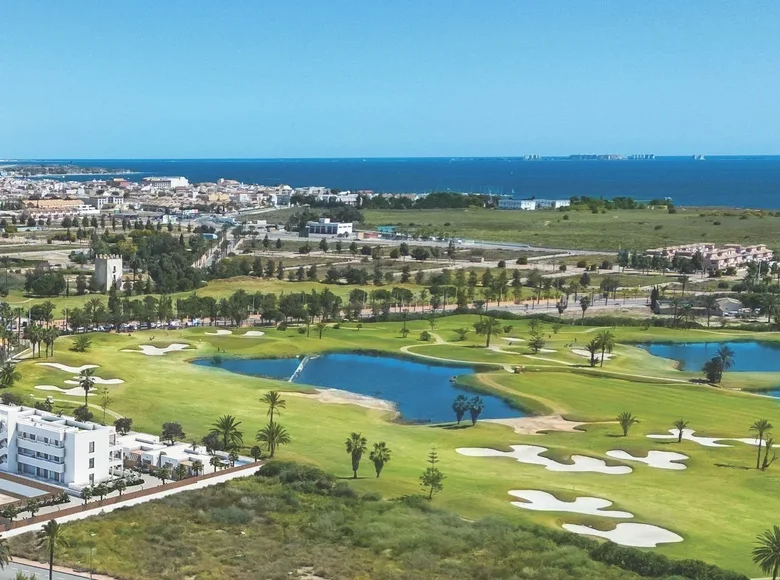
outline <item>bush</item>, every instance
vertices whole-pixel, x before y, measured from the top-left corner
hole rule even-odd
[[[562,218],[564,221],[568,221],[569,220],[569,216],[568,214],[564,214]]]
[[[528,257],[526,256],[522,256],[518,258],[517,257],[516,264],[519,265],[527,265],[528,263]]]
[[[253,514],[250,512],[233,505],[222,508],[212,508],[209,513],[209,517],[213,522],[223,524],[248,524],[253,518]]]
[[[419,340],[426,342],[430,341],[432,337],[429,331],[422,331],[419,337]]]
[[[730,285],[729,282],[724,280],[725,281],[720,281],[717,286],[718,289],[728,289]]]
[[[567,270],[567,265],[565,264],[561,264],[559,267],[559,271],[562,272],[566,272]]]
[[[497,264],[497,267],[500,268],[506,268],[506,261],[504,260],[499,260]]]
[[[300,335],[306,334],[306,332],[307,332],[305,327],[299,327],[297,330],[298,334],[302,334]]]
[[[587,268],[587,264],[586,260],[582,259],[584,260],[578,260],[576,264],[576,267],[579,268]]]

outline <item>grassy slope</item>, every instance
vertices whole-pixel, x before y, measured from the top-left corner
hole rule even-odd
[[[188,434],[200,438],[218,415],[230,413],[242,420],[247,445],[252,445],[252,435],[266,420],[266,408],[257,401],[268,388],[298,389],[291,385],[182,363],[196,355],[208,356],[219,347],[230,355],[281,356],[340,349],[370,348],[397,352],[403,345],[415,345],[412,351],[476,360],[525,365],[529,372],[518,376],[501,371],[483,376],[483,385],[542,413],[551,407],[574,419],[610,420],[620,411],[631,411],[642,419],[626,439],[616,437],[616,424],[590,425],[586,432],[522,436],[505,427],[487,423],[459,430],[424,426],[405,426],[389,422],[387,414],[351,405],[328,405],[290,393],[281,418],[295,442],[281,452],[282,457],[313,462],[338,475],[349,476],[349,458],[342,445],[350,431],[360,431],[371,441],[386,441],[393,451],[393,459],[379,480],[374,479],[370,464],[365,462],[355,486],[362,491],[376,490],[389,497],[416,492],[429,447],[436,445],[447,480],[437,503],[470,518],[493,515],[559,526],[563,522],[599,522],[593,518],[522,511],[509,505],[509,489],[535,489],[604,497],[636,515],[638,521],[660,525],[684,535],[684,543],[660,548],[661,552],[678,557],[694,557],[755,574],[748,556],[754,536],[775,522],[768,516],[780,509],[780,497],[772,493],[778,482],[776,467],[764,473],[743,469],[754,464],[755,448],[740,444],[728,449],[707,449],[691,443],[666,444],[645,439],[645,433],[663,433],[682,415],[700,434],[747,437],[749,424],[761,417],[776,419],[779,401],[753,395],[668,381],[694,376],[676,371],[671,361],[655,358],[638,348],[621,344],[603,371],[647,375],[653,379],[600,377],[562,363],[583,363],[563,346],[575,340],[581,345],[595,335],[595,329],[568,327],[552,337],[548,346],[557,352],[540,355],[549,360],[529,359],[523,346],[513,347],[518,354],[493,353],[476,347],[483,339],[473,335],[462,345],[423,345],[414,339],[428,324],[414,320],[408,340],[399,337],[400,323],[367,324],[359,332],[349,325],[327,330],[323,340],[270,330],[264,339],[207,336],[208,328],[182,331],[137,333],[131,337],[108,334],[95,335],[93,351],[82,355],[68,351],[69,337],[58,340],[55,361],[71,364],[99,363],[98,376],[123,378],[128,382],[113,389],[112,409],[134,418],[136,428],[156,432],[164,421],[179,420]],[[624,476],[556,473],[504,459],[468,458],[455,453],[456,447],[491,447],[503,449],[518,443],[544,444],[557,456],[583,452],[600,458],[610,448],[642,453],[650,449],[672,449],[690,455],[686,472],[668,472],[633,463],[634,473]],[[732,339],[736,333],[626,329],[617,329],[619,341]],[[22,363],[23,384],[14,390],[28,394],[34,384],[61,384],[68,374],[29,363]],[[156,358],[120,351],[149,341],[153,335],[155,345],[187,341],[197,353],[175,353]],[[476,316],[442,318],[435,332],[448,341],[455,339],[454,328],[471,325]],[[725,387],[769,383],[777,377],[752,373],[746,379],[733,372],[726,377]],[[513,336],[527,336],[526,323],[514,322]]]
[[[647,248],[665,245],[703,241],[726,243],[766,243],[772,247],[780,245],[779,229],[780,217],[754,217],[744,220],[738,216],[708,215],[700,218],[701,208],[680,208],[676,214],[669,214],[664,210],[638,210],[610,211],[604,214],[595,214],[585,211],[568,211],[569,219],[563,220],[564,213],[555,211],[533,212],[479,209],[391,211],[365,210],[365,227],[400,224],[412,230],[417,226],[431,225],[444,230],[457,232],[459,237],[482,240],[510,241],[550,247],[615,251],[620,247]],[[714,225],[713,221],[720,221],[722,225]]]

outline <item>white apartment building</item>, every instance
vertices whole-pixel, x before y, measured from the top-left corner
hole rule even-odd
[[[520,210],[533,211],[539,209],[557,209],[570,206],[570,200],[566,199],[531,199],[525,200],[504,198],[499,200],[498,205],[498,209]]]
[[[71,418],[31,408],[0,405],[0,470],[45,481],[51,484],[76,490],[109,479],[114,472],[122,467],[122,449],[117,443],[117,436],[113,426],[104,426],[89,422],[79,422]]]
[[[319,218],[319,220],[307,222],[306,230],[307,236],[342,237],[347,237],[353,233],[353,224],[350,222],[331,222],[330,218]]]
[[[179,188],[186,188],[190,185],[188,179],[184,177],[144,177],[142,181],[143,185],[148,185],[157,189],[168,190]]]

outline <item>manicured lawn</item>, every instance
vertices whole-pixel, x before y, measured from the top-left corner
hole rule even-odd
[[[133,418],[135,428],[157,433],[164,421],[181,421],[188,438],[200,439],[219,415],[232,414],[241,420],[245,447],[253,445],[254,433],[267,421],[266,410],[258,398],[269,389],[286,389],[287,406],[280,418],[294,442],[278,452],[281,458],[311,462],[339,476],[350,476],[350,462],[343,443],[351,431],[359,431],[372,442],[385,441],[394,453],[380,479],[374,478],[370,462],[365,458],[355,487],[362,492],[376,490],[388,497],[417,493],[428,452],[435,445],[447,480],[435,502],[471,519],[491,514],[514,521],[529,520],[559,528],[563,522],[613,526],[613,522],[578,515],[524,511],[510,505],[509,489],[541,489],[566,496],[583,495],[607,498],[636,516],[634,521],[658,525],[684,536],[685,542],[661,546],[658,551],[674,557],[694,557],[757,576],[749,556],[755,536],[777,522],[772,515],[780,511],[780,497],[776,493],[780,472],[776,464],[764,472],[755,470],[755,447],[738,442],[729,448],[709,449],[690,442],[670,443],[645,438],[649,433],[664,433],[682,416],[699,435],[749,437],[748,427],[762,416],[778,424],[779,400],[729,390],[733,387],[764,387],[780,377],[771,373],[727,373],[722,390],[687,382],[701,374],[679,372],[672,361],[657,358],[630,343],[669,340],[725,340],[752,336],[728,331],[676,331],[665,329],[617,328],[615,356],[600,369],[583,368],[588,360],[570,352],[595,336],[600,329],[565,325],[556,335],[547,324],[548,352],[529,358],[527,345],[493,337],[492,344],[507,352],[484,350],[484,338],[472,333],[458,343],[455,328],[471,328],[478,316],[458,316],[439,319],[433,332],[448,344],[421,343],[418,334],[430,328],[427,321],[409,321],[410,336],[401,338],[401,323],[365,323],[359,331],[352,323],[326,330],[322,339],[300,335],[294,327],[285,332],[267,328],[264,338],[242,338],[243,329],[230,336],[210,336],[211,328],[147,332],[128,335],[96,334],[90,353],[69,352],[70,337],[58,339],[54,361],[72,365],[99,364],[98,377],[125,379],[125,384],[111,387],[113,410]],[[370,349],[397,353],[405,346],[410,353],[467,361],[526,366],[524,374],[511,374],[502,369],[468,379],[537,413],[561,412],[566,418],[589,421],[612,421],[619,412],[629,411],[641,419],[624,439],[615,423],[586,425],[584,433],[556,432],[545,435],[520,435],[502,425],[479,421],[476,427],[414,426],[393,423],[389,414],[352,405],[323,404],[301,393],[297,385],[233,374],[223,370],[187,364],[188,359],[215,354],[218,348],[227,356],[290,356],[336,350]],[[555,472],[509,459],[468,457],[455,453],[458,447],[489,447],[506,450],[513,444],[546,445],[555,457],[583,454],[604,459],[607,450],[622,449],[637,454],[653,449],[678,451],[690,457],[685,471],[665,471],[626,461],[635,470],[626,476]],[[22,383],[13,391],[42,397],[49,393],[31,388],[38,384],[61,385],[68,373],[36,365],[37,360],[21,363]],[[153,356],[121,351],[152,342],[159,347],[175,342],[190,344],[192,351]],[[529,325],[524,321],[506,321],[513,326],[510,336],[527,339]],[[81,398],[56,395],[78,403]],[[767,334],[765,338],[777,340],[779,334]]]

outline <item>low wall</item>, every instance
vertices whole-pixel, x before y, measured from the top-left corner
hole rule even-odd
[[[76,506],[65,508],[55,512],[38,515],[34,517],[0,525],[0,532],[37,523],[45,523],[53,519],[94,509],[98,507],[120,503],[129,500],[156,494],[164,490],[174,489],[187,486],[200,481],[206,480],[229,473],[245,470],[249,473],[252,466],[259,468],[263,462],[254,462],[220,470],[214,472],[167,483],[147,489],[124,493],[122,496],[116,496]]]

